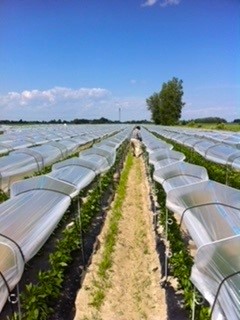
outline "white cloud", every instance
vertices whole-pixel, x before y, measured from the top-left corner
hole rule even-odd
[[[119,106],[122,110],[122,120],[149,119],[150,116],[145,105],[145,98],[132,98],[132,97],[124,99],[114,97],[110,91],[103,88],[83,88],[75,89],[60,87],[55,87],[47,90],[27,90],[20,92],[10,92],[4,95],[0,95],[1,119],[8,120],[17,120],[21,119],[26,120],[45,120],[47,121],[53,119],[72,120],[76,118],[85,118],[90,119],[104,117],[113,120],[118,120]]]
[[[167,7],[168,6],[174,5],[178,5],[181,1],[182,0],[162,0],[159,5],[163,8]],[[160,0],[147,0],[142,4],[140,5],[143,7],[149,7],[154,5]]]
[[[79,116],[81,109],[88,105],[93,107],[103,99],[107,100],[112,95],[108,90],[101,88],[83,88],[75,89],[60,87],[55,87],[51,89],[42,91],[38,90],[27,90],[20,92],[10,92],[5,95],[0,95],[0,105],[2,112],[2,119],[17,119],[21,118],[27,120],[50,120],[50,118],[55,118],[66,117],[70,119],[69,117]]]
[[[162,0],[164,1],[160,3],[161,8],[162,7],[165,7],[173,5],[178,5],[179,4],[181,0]]]
[[[152,6],[157,3],[158,0],[146,0],[146,2],[141,5],[143,7]]]

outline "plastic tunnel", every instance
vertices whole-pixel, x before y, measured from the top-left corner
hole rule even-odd
[[[80,190],[92,182],[97,174],[105,173],[114,163],[116,156],[116,150],[130,134],[130,129],[129,127],[112,136],[108,137],[107,141],[103,140],[91,148],[80,153],[78,158],[76,157],[53,164],[51,173],[38,177],[31,178],[11,184],[10,191],[10,199],[0,204],[0,254],[1,258],[0,265],[0,311],[1,311],[10,293],[20,280],[23,272],[25,263],[31,259],[39,250],[47,240],[54,230],[69,206],[73,197],[77,196]],[[13,153],[7,158],[9,163],[9,159],[17,159],[20,170],[26,171],[26,167],[29,167],[29,162],[34,164],[40,169],[45,165],[63,157],[75,148],[74,145],[79,145],[75,139],[74,143],[68,140],[59,142],[52,142],[29,149],[23,149]],[[98,137],[104,134],[108,136],[107,132],[116,131],[116,127],[107,127],[104,129],[99,127],[99,132],[89,134],[86,138],[81,138],[81,141],[93,141],[93,136]],[[17,167],[16,162],[13,161],[15,166],[8,166],[12,169]]]
[[[158,169],[179,161],[183,161],[185,159],[185,155],[182,153],[176,151],[165,149],[163,149],[150,154],[149,159],[149,163],[154,165],[154,166],[156,170]]]
[[[181,220],[185,225],[198,249],[194,262],[191,278],[194,284],[214,308],[213,311],[212,319],[239,319],[240,303],[240,255],[240,191],[236,189],[209,180],[208,181],[172,190],[167,193],[167,207],[176,213],[181,216]],[[217,299],[216,305],[213,305],[215,299]],[[222,280],[225,283],[221,287]]]
[[[21,277],[24,268],[24,264],[32,258],[39,250],[49,237],[67,209],[71,202],[70,194],[74,193],[74,187],[68,184],[44,176],[30,179],[15,183],[11,188],[11,198],[0,205],[0,232],[1,236],[0,251],[1,258],[0,267],[1,272],[0,283],[0,290],[3,294],[0,300],[0,306],[3,306],[9,294],[8,289],[12,290],[16,285]]]
[[[208,180],[208,175],[207,170],[203,167],[184,162],[183,160],[178,162],[174,163],[154,171],[153,177],[155,181],[159,182],[163,187],[166,193],[173,189],[186,185],[189,185],[203,181]]]

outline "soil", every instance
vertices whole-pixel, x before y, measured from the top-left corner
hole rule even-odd
[[[164,259],[164,253],[165,249],[164,244],[157,233],[154,223],[154,216],[151,192],[146,173],[144,162],[142,158],[134,158],[133,166],[129,174],[125,200],[122,210],[122,217],[120,221],[116,247],[113,256],[113,263],[108,275],[109,288],[106,289],[103,305],[98,309],[91,304],[93,294],[95,289],[95,284],[98,279],[98,265],[101,260],[105,243],[105,235],[108,229],[109,224],[110,210],[101,234],[98,239],[99,241],[99,250],[94,254],[91,265],[88,269],[75,303],[76,307],[76,312],[74,320],[162,320],[170,319],[186,320],[187,316],[181,306],[181,295],[176,293],[176,283],[168,281],[163,289],[161,285],[161,279],[164,275],[163,269],[164,265],[160,261]]]

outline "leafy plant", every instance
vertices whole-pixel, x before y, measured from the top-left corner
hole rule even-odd
[[[0,191],[0,203],[1,203],[9,199],[9,196],[1,190]]]
[[[199,299],[202,298],[200,293],[196,291],[190,279],[191,270],[193,263],[193,259],[187,247],[183,238],[181,230],[173,214],[166,210],[166,195],[164,190],[160,184],[155,183],[155,188],[159,206],[160,208],[160,215],[159,220],[164,229],[167,233],[170,250],[172,254],[168,261],[169,261],[171,275],[178,279],[178,288],[183,291],[184,302],[184,306],[191,316],[193,310],[193,306],[197,298]],[[204,305],[204,306],[196,304],[196,307],[194,311],[196,319],[201,320],[209,320],[209,308]],[[168,214],[167,218],[171,220],[171,224],[168,224],[168,231],[166,231],[166,214]]]
[[[94,181],[94,188],[87,191],[87,200],[81,206],[81,221],[79,217],[77,198],[72,204],[70,209],[74,211],[76,217],[72,225],[64,230],[61,238],[57,240],[55,250],[49,256],[49,269],[45,271],[39,271],[36,284],[31,283],[26,286],[24,292],[20,293],[20,297],[22,308],[22,313],[21,315],[14,313],[11,319],[14,320],[40,320],[48,319],[53,310],[52,306],[61,293],[61,289],[64,279],[65,273],[71,261],[72,261],[73,253],[81,247],[81,241],[80,232],[87,232],[93,218],[101,209],[101,200],[108,189],[111,189],[112,193],[117,185],[117,181],[113,183],[113,176],[116,170],[120,170],[125,156],[128,151],[128,143],[127,141],[118,149],[115,163],[109,171],[105,175],[98,177],[96,181]]]

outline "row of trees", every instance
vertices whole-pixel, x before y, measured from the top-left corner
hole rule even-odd
[[[152,115],[152,119],[155,124],[166,125],[174,125],[178,123],[181,117],[182,108],[186,104],[182,101],[183,93],[184,95],[183,88],[183,81],[175,77],[174,77],[169,81],[163,84],[160,93],[154,92],[150,97],[146,99],[147,106]]]
[[[0,125],[13,125],[17,124],[18,125],[37,124],[112,124],[123,123],[134,124],[141,123],[146,124],[151,122],[147,120],[135,120],[122,122],[118,121],[113,121],[103,117],[102,117],[98,119],[78,119],[78,118],[69,121],[65,120],[57,119],[59,120],[54,119],[47,121],[26,121],[21,119],[19,120],[0,120]]]

